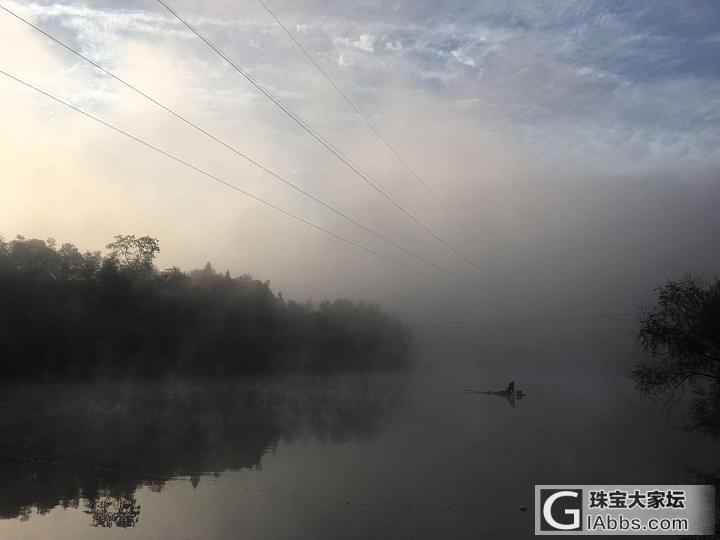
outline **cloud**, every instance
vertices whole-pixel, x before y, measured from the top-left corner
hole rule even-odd
[[[458,2],[447,6],[421,0],[388,11],[375,2],[278,2],[275,9],[317,61],[410,164],[481,234],[469,239],[362,122],[265,12],[239,11],[236,2],[203,3],[179,0],[176,6],[265,86],[427,222],[475,255],[509,273],[513,264],[528,265],[553,244],[544,211],[561,216],[563,206],[546,198],[548,191],[564,201],[564,191],[553,182],[571,182],[576,188],[567,206],[582,205],[599,180],[623,184],[670,174],[689,183],[709,182],[720,168],[720,75],[717,30],[709,22],[716,12],[712,4],[697,2],[697,11],[678,18],[678,7],[639,2],[618,6],[595,1],[534,3]],[[5,171],[0,187],[14,199],[2,207],[1,233],[55,234],[94,248],[117,232],[159,232],[168,262],[192,266],[210,259],[222,266],[267,276],[299,295],[344,293],[407,300],[403,274],[266,211],[112,136],[2,79],[3,116],[20,129],[3,133]],[[3,2],[123,77],[308,190],[431,259],[465,275],[472,270],[390,206],[166,13],[142,2],[92,1],[86,4]],[[0,18],[0,42],[7,51],[2,66],[81,106],[303,215],[390,254],[405,257],[306,200],[204,138],[4,14]],[[373,286],[393,279],[399,290],[378,293]],[[81,193],[87,193],[91,208],[83,208]],[[574,213],[567,219],[580,224],[584,216]],[[293,267],[299,259],[309,267],[301,271]],[[360,267],[364,278],[348,282]]]
[[[460,49],[456,49],[451,52],[452,57],[456,59],[460,63],[465,65],[469,67],[476,67],[475,61],[471,58],[463,53]]]
[[[363,33],[355,40],[345,37],[337,37],[332,40],[337,47],[347,48],[351,47],[364,52],[374,52],[374,45],[376,38],[372,34]]]
[[[345,59],[345,56],[341,53],[338,57],[338,62],[337,60],[338,67],[342,68],[346,68],[351,66],[353,64]]]
[[[374,50],[375,37],[370,34],[364,33],[359,36],[359,38],[351,43],[354,47],[363,51],[368,52],[373,52]]]
[[[428,4],[419,3],[411,14],[401,6],[380,19],[370,10],[358,18],[328,15],[321,19],[310,17],[300,6],[289,14],[309,50],[322,62],[329,61],[340,69],[348,89],[359,101],[402,76],[405,90],[428,92],[447,104],[475,99],[478,106],[464,108],[487,128],[508,131],[531,146],[544,128],[549,136],[562,124],[562,132],[571,135],[574,128],[587,137],[589,123],[595,125],[595,138],[604,144],[621,133],[658,133],[647,140],[696,137],[700,148],[711,149],[720,139],[716,116],[706,106],[718,79],[713,72],[716,30],[706,26],[698,15],[689,26],[668,24],[676,10],[669,8],[651,20],[641,5],[633,9],[618,10],[600,2],[586,1],[579,3],[554,2],[545,12],[526,4],[509,7],[499,2],[464,6],[466,17],[454,18]],[[175,48],[178,42],[185,42],[187,54],[204,56],[193,37],[162,11],[140,9],[132,3],[124,9],[111,9],[101,2],[92,7],[67,4],[8,4],[59,30],[92,57],[113,63],[113,48],[122,40],[165,40]],[[191,19],[231,51],[243,66],[261,73],[264,81],[287,99],[300,101],[323,85],[271,19],[254,16],[238,18],[223,16],[222,3],[216,12],[180,5]],[[685,150],[668,148],[667,159],[678,158]],[[703,3],[699,10],[710,15],[713,8]],[[370,100],[361,104],[371,110],[377,105]],[[211,71],[225,69],[209,60]],[[661,148],[655,143],[644,150],[656,152]],[[306,78],[307,84],[297,85],[298,77]],[[640,89],[645,99],[634,99]],[[627,99],[631,100],[633,111],[628,112]],[[558,144],[558,152],[564,151],[566,144]]]

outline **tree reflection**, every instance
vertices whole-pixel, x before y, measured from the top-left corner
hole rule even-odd
[[[0,519],[30,518],[32,512],[45,513],[56,507],[77,508],[83,503],[94,527],[133,527],[141,515],[133,493],[139,486],[161,491],[167,480],[182,477],[197,486],[204,475],[260,467],[263,454],[276,448],[281,442],[310,437],[338,443],[371,440],[382,428],[389,412],[402,396],[402,383],[390,375],[324,380],[309,378],[253,381],[244,383],[111,385],[107,384],[14,386],[3,389],[0,400]]]
[[[88,501],[89,509],[84,512],[92,517],[91,525],[95,527],[101,527],[108,528],[113,527],[126,528],[135,526],[139,520],[140,510],[140,506],[134,498],[117,497],[107,496],[102,498]]]

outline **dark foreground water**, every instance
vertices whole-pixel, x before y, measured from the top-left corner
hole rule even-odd
[[[196,539],[219,538],[277,539],[408,538],[527,538],[533,536],[533,484],[542,483],[686,483],[692,480],[691,469],[712,469],[720,465],[720,446],[708,438],[676,429],[679,415],[637,395],[614,360],[598,352],[557,362],[547,350],[531,358],[532,347],[488,359],[478,347],[428,349],[424,358],[410,374],[161,384],[5,385],[0,401],[0,539]],[[465,393],[466,388],[499,388],[513,378],[528,395],[514,404],[501,397]]]

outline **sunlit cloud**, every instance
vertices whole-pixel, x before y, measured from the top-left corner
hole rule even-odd
[[[720,71],[715,60],[720,52],[717,30],[708,23],[717,8],[702,2],[678,25],[676,7],[653,8],[642,2],[616,9],[601,1],[508,4],[503,2],[439,4],[430,2],[384,6],[357,3],[277,2],[273,7],[318,62],[368,118],[441,195],[482,234],[470,239],[379,141],[261,7],[227,2],[200,3],[180,0],[172,4],[278,98],[329,139],[387,189],[444,234],[502,271],[520,273],[527,260],[526,229],[536,227],[544,211],[558,211],[544,193],[562,191],[558,184],[572,179],[579,199],[602,178],[623,184],[670,177],[690,185],[712,182],[720,163]],[[396,272],[377,261],[365,262],[365,281],[348,285],[346,277],[364,256],[346,258],[345,248],[284,223],[280,219],[211,189],[184,172],[98,131],[96,127],[2,80],[3,118],[14,119],[23,138],[5,131],[1,141],[18,150],[5,155],[6,168],[26,181],[11,187],[18,200],[31,201],[53,182],[58,169],[33,167],[39,153],[51,164],[57,155],[83,188],[108,189],[113,195],[94,197],[95,204],[120,216],[115,220],[60,218],[61,209],[72,201],[73,215],[82,215],[73,195],[57,192],[53,204],[4,206],[0,229],[5,236],[20,232],[33,235],[32,223],[46,222],[38,231],[63,226],[70,240],[98,245],[97,238],[123,232],[123,215],[163,234],[164,256],[187,266],[218,259],[220,265],[268,276],[301,294],[329,290],[363,294]],[[3,0],[5,5],[282,174],[412,248],[464,274],[473,271],[396,212],[154,2],[21,3]],[[3,50],[14,51],[1,59],[4,68],[141,136],[184,155],[281,204],[376,247],[376,240],[337,222],[314,204],[288,193],[283,186],[177,122],[168,115],[3,13],[0,17]],[[296,275],[287,267],[300,250],[308,253],[308,272]],[[332,259],[333,275],[313,276],[314,259]],[[208,222],[196,229],[180,225],[186,215],[205,216]],[[180,232],[208,249],[190,249],[175,230]],[[121,209],[126,205],[146,208],[146,219]],[[208,212],[203,203],[225,210]],[[59,146],[53,136],[70,138]],[[2,188],[13,181],[5,174]]]

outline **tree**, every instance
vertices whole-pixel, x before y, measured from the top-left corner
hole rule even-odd
[[[346,300],[301,304],[286,300],[272,291],[269,281],[259,281],[247,274],[235,278],[228,272],[218,273],[211,265],[186,273],[175,267],[159,273],[152,262],[160,247],[156,238],[119,235],[108,246],[112,253],[103,258],[98,251],[81,253],[74,245],[20,237],[8,243],[0,237],[0,375],[4,378],[57,378],[182,375],[209,376],[290,371],[329,372],[395,369],[403,367],[409,351],[407,332],[398,319],[375,306]]]
[[[144,236],[137,238],[133,235],[115,235],[115,241],[106,245],[111,257],[120,259],[122,265],[129,269],[134,271],[141,270],[151,270],[153,267],[153,259],[160,250],[159,245],[159,241],[155,238]]]
[[[720,280],[716,279],[707,286],[700,277],[686,276],[678,280],[671,280],[657,289],[658,295],[657,305],[642,315],[639,341],[654,360],[637,364],[631,375],[638,389],[650,394],[664,394],[671,399],[678,390],[684,392],[688,387],[695,396],[692,408],[692,426],[720,434]]]
[[[25,276],[37,279],[47,278],[52,279],[58,279],[60,272],[60,259],[54,248],[54,240],[48,244],[44,240],[34,239],[27,240],[22,236],[18,235],[9,245],[7,252],[10,258],[10,262],[16,271],[22,272]]]

